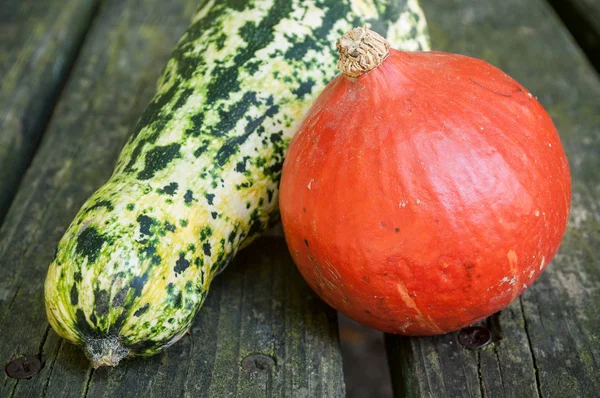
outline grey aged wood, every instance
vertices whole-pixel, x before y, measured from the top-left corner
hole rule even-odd
[[[0,232],[0,357],[4,364],[14,354],[44,354],[45,364],[42,372],[30,380],[9,379],[3,372],[0,376],[0,397],[46,396],[80,395],[76,389],[86,386],[86,381],[77,384],[79,376],[87,377],[89,371],[85,363],[68,344],[62,342],[49,329],[46,319],[43,300],[43,283],[46,271],[60,237],[84,200],[108,178],[119,150],[127,134],[152,96],[157,78],[174,44],[187,25],[194,1],[161,4],[161,1],[105,1],[86,39],[81,53],[54,113],[38,152],[21,185]],[[54,369],[65,377],[51,381],[49,377]],[[62,366],[53,366],[57,355]]]
[[[592,64],[595,66],[596,70],[600,71],[600,2],[596,0],[548,0],[575,38],[580,46],[586,53]]]
[[[0,225],[16,191],[19,182],[29,163],[62,86],[93,16],[98,0],[51,0],[37,1],[7,0],[0,3],[0,187]]]
[[[421,0],[428,21],[434,49],[461,53],[481,58],[501,68],[523,84],[538,97],[553,118],[565,147],[571,168],[573,183],[572,207],[568,228],[559,253],[539,280],[508,308],[488,322],[500,340],[480,351],[468,351],[457,344],[456,333],[430,338],[412,338],[385,336],[396,396],[422,397],[597,397],[600,390],[600,241],[600,136],[600,81],[580,50],[547,3],[541,0],[522,1],[518,0]]]
[[[88,397],[138,396],[143,397],[285,397],[340,397],[344,395],[344,388],[335,312],[321,302],[303,281],[287,252],[285,240],[268,236],[240,253],[236,259],[215,282],[204,306],[195,321],[191,334],[162,354],[149,358],[131,361],[122,366],[96,369],[89,381]]]
[[[230,396],[251,397],[258,396],[333,397],[344,396],[344,387],[335,312],[316,298],[295,269],[281,237],[267,237],[241,252],[235,262],[215,281],[207,300],[189,335],[162,354],[149,358],[126,361],[116,368],[92,370],[81,350],[58,337],[47,324],[43,300],[43,281],[58,241],[82,202],[108,178],[119,151],[153,93],[159,72],[189,21],[198,0],[169,1],[155,0],[105,0],[99,10],[36,155],[22,183],[0,233],[0,357],[4,365],[15,355],[42,355],[44,366],[40,373],[27,380],[11,379],[3,371],[0,377],[0,397],[127,397]]]

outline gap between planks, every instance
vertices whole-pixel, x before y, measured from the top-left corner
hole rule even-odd
[[[543,398],[541,388],[541,384],[539,372],[539,368],[537,363],[531,339],[530,334],[529,326],[527,318],[525,314],[525,309],[523,303],[523,299],[521,295],[519,298],[519,303],[521,310],[524,322],[524,327],[525,333],[527,337],[529,351],[532,359],[535,376],[537,393],[539,398]]]

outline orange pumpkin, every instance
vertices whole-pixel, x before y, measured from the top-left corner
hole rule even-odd
[[[352,319],[382,331],[411,335],[432,335],[453,331],[482,319],[507,306],[538,278],[558,250],[567,223],[570,204],[570,177],[568,163],[556,129],[547,113],[533,95],[505,73],[481,60],[440,52],[402,52],[389,48],[383,38],[363,27],[347,33],[338,43],[342,73],[332,80],[314,103],[291,144],[284,165],[280,189],[280,208],[286,239],[293,258],[304,278],[323,300]]]

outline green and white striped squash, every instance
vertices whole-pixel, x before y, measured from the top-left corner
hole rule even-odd
[[[157,92],[122,151],[111,179],[86,201],[61,240],[45,281],[46,310],[51,325],[60,336],[82,347],[94,366],[115,365],[124,357],[152,355],[174,343],[190,328],[191,321],[206,297],[211,281],[230,261],[234,255],[278,219],[278,184],[286,148],[313,99],[336,74],[336,41],[346,30],[367,24],[386,37],[396,49],[425,50],[429,47],[424,16],[416,0],[204,0],[172,55],[158,83]]]

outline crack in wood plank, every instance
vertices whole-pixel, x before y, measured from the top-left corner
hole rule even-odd
[[[10,394],[8,398],[14,398],[15,393],[18,385],[18,381],[20,380],[16,380],[13,386],[13,389],[12,389]]]
[[[585,53],[592,65],[600,72],[600,37],[600,7],[594,4],[594,0],[548,0],[548,2],[554,9],[579,45]]]
[[[269,273],[271,277],[270,288],[270,297],[276,297],[275,294],[274,271],[273,273],[272,267]],[[270,393],[269,398],[273,398],[273,390],[274,390],[273,386],[272,369],[269,374],[269,389]],[[273,309],[274,307],[272,303],[269,307],[269,318],[274,319],[274,311]],[[275,364],[274,366],[279,366],[277,359],[278,358],[274,358]],[[285,375],[285,372],[281,372],[284,379]],[[285,380],[283,380],[283,385],[285,385]],[[277,224],[280,225],[282,224]]]
[[[240,326],[238,329],[238,343],[241,342],[243,333],[243,311],[239,311],[238,322]],[[245,297],[245,280],[248,274],[245,274],[242,280],[240,288],[240,306],[243,305]],[[239,343],[237,345],[237,353],[236,357],[238,366],[235,368],[239,374],[241,366],[240,364],[241,358],[240,359],[241,349],[241,344]],[[242,378],[238,377],[235,385],[234,396],[237,395],[240,388],[239,384]]]
[[[62,338],[61,338],[52,356],[52,360],[50,366],[48,370],[48,375],[43,387],[41,396],[43,398],[47,396],[47,392],[50,381],[55,364],[58,358],[59,353],[64,341]],[[50,326],[48,324],[48,328],[46,333],[44,336],[43,340],[45,343],[49,330]],[[42,346],[45,344],[43,343],[40,345]],[[40,351],[41,353],[41,348]]]
[[[49,324],[48,324],[40,342],[39,348],[38,349],[38,353],[40,353],[40,356],[43,352],[43,347],[46,341],[51,328]]]
[[[192,325],[188,331],[189,335],[190,346],[189,350],[191,353],[194,349],[194,345],[195,341],[194,336],[192,332],[192,328],[193,326]],[[186,392],[186,387],[187,387],[186,383],[182,383],[181,386],[181,394],[180,396],[184,397]],[[185,373],[185,380],[189,380],[188,379],[190,373],[190,370],[192,367],[188,365],[186,368]],[[194,360],[190,356],[188,363]]]
[[[85,385],[85,388],[82,394],[82,398],[86,398],[87,397],[90,386],[94,372],[94,368],[90,367],[89,372],[87,377],[87,381]]]
[[[477,352],[477,361],[478,375],[480,390],[480,395],[481,397],[485,397],[487,396],[486,392],[485,385],[483,378],[482,368],[481,359],[481,354],[479,350]]]
[[[2,319],[0,319],[0,329],[2,328],[4,321],[9,313],[20,291],[20,287],[18,286],[5,311],[2,317]]]
[[[500,381],[502,386],[503,394],[506,395],[506,388],[504,384],[504,380],[503,373],[502,364],[499,355],[497,345],[496,343],[493,343],[493,348],[496,359],[499,369]]]
[[[533,368],[535,375],[536,385],[538,396],[541,398],[543,398],[542,392],[539,372],[540,372],[538,364],[536,358],[530,334],[529,326],[525,312],[522,295],[519,299],[520,306],[524,322],[524,328],[527,338],[528,343],[528,347],[530,352],[533,363]]]

